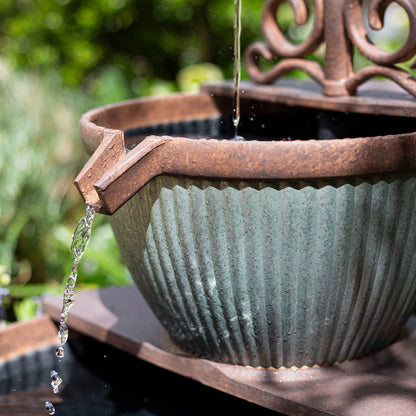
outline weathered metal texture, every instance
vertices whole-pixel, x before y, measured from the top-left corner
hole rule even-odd
[[[112,168],[118,167],[116,178],[124,170],[123,166],[134,155],[139,158],[147,156],[154,149],[164,143],[161,139],[149,140],[138,148],[127,157],[124,136],[124,130],[150,124],[155,124],[168,120],[172,122],[179,120],[197,120],[220,115],[211,96],[204,94],[192,96],[179,94],[161,99],[146,98],[139,100],[134,100],[89,111],[80,120],[81,135],[88,154],[94,153],[77,177],[75,183],[86,202],[95,208],[97,212],[112,214],[111,208],[107,208],[106,198],[100,195],[98,182],[105,177],[108,179]],[[132,183],[124,185],[124,193],[131,191]],[[123,188],[119,187],[118,193],[123,194]],[[157,169],[157,164],[152,169],[149,165],[150,171]],[[133,182],[137,181],[133,177]]]
[[[148,182],[157,175],[166,174],[195,177],[234,179],[255,179],[262,180],[346,177],[416,169],[416,133],[334,140],[260,141],[253,140],[240,142],[214,139],[206,140],[166,136],[148,137],[126,155],[122,130],[154,123],[153,112],[157,110],[157,121],[192,120],[218,116],[222,111],[221,96],[212,97],[209,93],[197,96],[172,96],[166,99],[150,99],[133,101],[113,107],[96,110],[85,115],[81,121],[82,136],[88,150],[98,146],[97,152],[92,156],[75,181],[86,202],[95,207],[98,212],[112,214]],[[371,112],[371,102],[356,100],[357,111]],[[384,100],[379,105],[380,110],[388,114],[393,105],[391,100]],[[351,103],[337,103],[336,108],[351,108]],[[415,111],[410,105],[407,113]],[[328,105],[321,99],[321,106]],[[146,111],[148,105],[152,110]]]
[[[152,309],[172,337],[181,345],[200,356],[226,363],[277,368],[282,367],[323,365],[352,359],[375,352],[394,341],[415,308],[416,300],[416,178],[414,174],[377,175],[370,180],[356,179],[349,180],[277,182],[273,183],[210,181],[160,177],[151,182],[110,218],[124,261]]]
[[[410,336],[399,341],[377,353],[363,358],[327,367],[295,369],[261,369],[223,364],[196,357],[176,346],[169,338],[137,289],[133,287],[116,288],[112,287],[80,292],[68,320],[70,328],[116,347],[149,362],[235,396],[281,413],[293,416],[414,416],[416,412],[416,323],[414,317],[409,320],[408,325]],[[43,299],[44,309],[59,322],[62,303],[60,296]]]
[[[22,322],[15,323],[0,331],[0,363],[31,351],[40,348],[56,344],[58,344],[58,339],[56,327],[50,318],[46,316]]]
[[[126,137],[134,141],[133,132],[157,123],[194,123],[196,119],[211,129],[211,121],[222,122],[219,115],[230,110],[230,86],[221,85],[196,96],[175,95],[164,99],[139,100],[89,112],[81,121],[81,132],[88,149],[99,148],[75,180],[87,203],[93,204],[99,212],[116,215],[113,220],[120,247],[133,275],[155,312],[177,341],[193,351],[212,359],[235,363],[268,366],[314,365],[346,360],[371,352],[393,341],[414,307],[413,296],[414,208],[414,173],[416,169],[416,132],[402,134],[322,140],[300,140],[236,141],[163,136],[136,137],[138,144],[127,154],[124,148]],[[298,107],[416,117],[416,103],[406,100],[354,97],[329,98],[308,94],[305,89],[274,95],[272,87],[251,86],[243,93],[242,112],[249,115],[253,108],[268,115],[287,114]],[[331,319],[340,318],[340,324]]]
[[[283,79],[276,84],[268,85],[261,85],[246,81],[241,81],[241,99],[251,104],[262,103],[255,106],[256,112],[266,110],[276,112],[285,111],[289,114],[295,110],[301,108],[359,114],[370,114],[387,116],[416,117],[416,100],[398,88],[395,84],[380,80],[371,80],[360,88],[354,96],[341,96],[333,97],[323,96],[318,85],[312,81]],[[215,99],[219,97],[230,100],[234,91],[234,86],[232,82],[221,82],[202,86],[202,91],[210,95]],[[250,114],[250,108],[245,107],[245,111]]]
[[[407,72],[394,65],[412,59],[416,52],[416,2],[401,0],[396,1],[405,11],[409,20],[409,32],[406,41],[397,51],[390,53],[385,51],[372,43],[363,24],[362,0],[314,0],[313,28],[309,37],[299,45],[293,45],[284,36],[279,27],[276,12],[284,0],[268,0],[264,8],[263,17],[263,31],[268,43],[257,42],[249,46],[245,54],[245,64],[247,72],[254,81],[260,83],[270,83],[293,69],[300,69],[312,77],[323,89],[324,94],[328,96],[339,96],[353,94],[359,85],[376,76],[386,77],[398,84],[410,94],[416,97],[416,80]],[[369,5],[368,18],[370,27],[376,31],[383,27],[385,10],[394,0],[372,0]],[[296,25],[303,25],[307,23],[309,15],[305,0],[289,2],[294,10]],[[355,46],[365,57],[375,64],[353,72],[353,50]],[[315,61],[303,59],[306,55],[313,53],[323,42],[326,47],[325,64],[324,68]],[[261,69],[260,57],[270,61],[283,58],[270,69],[265,72]]]

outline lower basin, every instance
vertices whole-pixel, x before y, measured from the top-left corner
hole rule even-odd
[[[229,414],[229,409],[243,413],[247,411],[261,415],[279,415],[274,412],[206,387],[186,378],[154,366],[101,342],[71,330],[70,340],[65,349],[65,358],[59,361],[55,355],[55,344],[32,349],[24,354],[0,361],[0,415],[11,416],[37,416],[47,414],[43,404],[47,400],[52,401],[56,410],[56,416],[149,416]],[[63,388],[59,395],[53,395],[49,374],[52,369],[56,369],[63,379]],[[27,328],[26,338],[29,343],[31,328]]]

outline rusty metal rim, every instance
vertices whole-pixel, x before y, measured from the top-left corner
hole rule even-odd
[[[201,94],[194,96],[180,94],[162,98],[148,98],[131,101],[91,111],[81,118],[82,138],[88,149],[96,150],[75,181],[84,199],[102,213],[112,214],[147,183],[156,176],[163,174],[203,178],[235,180],[285,180],[342,178],[412,170],[416,169],[416,133],[328,140],[264,141],[232,141],[212,139],[194,139],[165,136],[149,136],[126,155],[125,150],[123,129],[132,127],[132,117],[142,125],[154,124],[154,118],[168,122],[219,115],[220,111],[210,94]],[[97,120],[105,120],[105,125],[97,125]]]
[[[0,363],[30,352],[36,349],[43,348],[58,344],[57,328],[49,316],[45,315],[38,318],[33,318],[27,321],[17,322],[11,324],[5,328],[1,329],[0,334]]]
[[[81,136],[88,153],[92,154],[101,142],[105,135],[117,135],[126,130],[132,128],[169,121],[170,122],[195,119],[201,119],[218,116],[221,114],[212,96],[205,93],[192,95],[181,93],[177,93],[168,96],[160,97],[147,97],[129,100],[90,110],[81,116],[80,123]]]

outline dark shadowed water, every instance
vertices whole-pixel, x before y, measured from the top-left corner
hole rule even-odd
[[[261,114],[260,104],[253,103],[250,114],[242,114],[239,121],[238,132],[246,140],[269,141],[316,140],[338,139],[395,134],[414,132],[414,119],[403,117],[385,116],[365,114],[360,114],[293,108],[289,113]],[[185,137],[196,139],[209,139],[232,140],[236,137],[232,116],[222,116],[208,119],[163,123],[129,129],[124,132],[127,150],[130,150],[149,135],[163,135]]]
[[[65,359],[61,360],[54,355],[55,347],[34,352],[0,364],[0,416],[45,416],[44,400],[53,401],[58,416],[159,416],[182,415],[215,416],[235,414],[269,415],[279,416],[279,414],[225,394],[191,380],[159,368],[87,337],[72,333],[65,351]],[[54,395],[50,387],[49,370],[52,364],[63,378],[62,391],[59,396]]]

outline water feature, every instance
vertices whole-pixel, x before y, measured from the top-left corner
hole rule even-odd
[[[69,312],[74,303],[74,292],[78,274],[78,266],[84,254],[90,239],[92,223],[95,213],[92,207],[87,204],[84,215],[79,222],[73,234],[70,250],[73,260],[70,276],[67,281],[63,297],[63,303],[58,333],[60,343],[55,353],[58,358],[64,358],[64,346],[68,339],[68,330],[67,321]],[[59,393],[59,387],[62,383],[62,379],[59,375],[57,371],[53,370],[50,373],[52,390],[55,394]],[[55,409],[53,405],[50,401],[45,401],[45,407],[50,415],[55,415]]]

